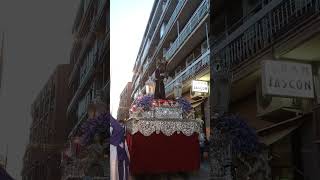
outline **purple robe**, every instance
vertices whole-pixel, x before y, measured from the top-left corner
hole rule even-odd
[[[110,139],[110,144],[111,144],[117,147],[118,164],[118,168],[119,172],[118,171],[119,177],[119,179],[123,180],[124,179],[128,179],[128,175],[129,159],[125,149],[125,130],[120,124],[117,120],[115,120],[110,114],[110,126],[113,128]],[[123,147],[120,146],[120,144],[123,144]],[[126,168],[124,169],[123,170],[124,164]]]
[[[13,180],[13,178],[7,173],[5,169],[0,166],[0,180]]]

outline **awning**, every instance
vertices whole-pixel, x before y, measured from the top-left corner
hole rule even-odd
[[[308,119],[308,116],[309,118],[311,114],[307,114],[303,115],[297,116],[296,117],[277,123],[265,128],[257,130],[257,134],[259,135],[260,139],[261,142],[267,145],[270,145],[276,142],[285,137],[291,133],[296,129],[300,127],[304,120]]]
[[[296,126],[288,128],[278,132],[276,132],[266,136],[260,137],[260,141],[265,144],[268,145],[270,145],[276,142],[290,134],[290,133],[299,127],[299,125],[296,125]]]
[[[191,106],[194,108],[200,106],[198,105],[202,105],[200,104],[204,101],[203,100],[199,100],[201,101],[198,101],[191,103]]]

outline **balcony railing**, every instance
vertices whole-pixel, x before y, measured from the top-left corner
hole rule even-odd
[[[75,58],[78,60],[74,61],[77,63],[73,66],[73,68],[69,77],[69,83],[71,84],[75,79],[76,75],[79,71],[79,67],[81,63],[81,59],[84,58],[85,58],[86,53],[88,48],[87,48],[88,46],[91,42],[93,38],[93,33],[89,33],[89,35],[85,37],[85,39],[81,47],[81,49],[79,53],[78,53],[79,55]]]
[[[98,55],[99,53],[98,59],[98,63],[102,62],[105,58],[106,59],[104,56],[109,49],[110,48],[109,45],[109,37],[110,33],[108,31],[107,33],[102,41],[100,41],[98,52],[99,52]]]
[[[106,12],[106,11],[103,12],[104,7],[107,5],[107,0],[100,0],[96,3],[98,3],[98,13],[97,14],[99,15]]]
[[[156,46],[154,51],[151,57],[151,59],[150,63],[153,63],[156,58],[157,54],[158,54],[163,43],[166,38],[164,38],[169,32],[170,30],[173,26],[176,21],[177,18],[182,9],[187,2],[187,0],[179,0],[179,1],[174,10],[167,24],[161,39],[160,38],[160,42]],[[169,1],[168,0],[166,7],[167,9],[168,7]],[[145,73],[141,75],[144,77],[145,77],[146,73]],[[148,69],[144,72],[148,72],[150,70]],[[155,34],[152,36],[156,36]],[[151,41],[152,43],[152,40]]]
[[[84,4],[83,11],[84,9],[83,16],[81,18],[79,26],[77,31],[79,32],[80,37],[83,37],[87,35],[90,30],[90,22],[91,22],[93,17],[91,15],[91,11],[92,13],[91,9],[93,4],[93,0],[90,0]]]
[[[174,85],[176,82],[180,82],[184,83],[191,78],[195,76],[208,67],[209,67],[210,63],[210,52],[211,51],[207,50],[208,51],[203,54],[194,62],[178,75],[168,84],[165,86],[165,90],[166,94],[167,94],[173,91]]]
[[[107,1],[105,0],[100,0],[98,1],[97,2],[97,6],[98,6],[96,15],[92,21],[91,26],[91,31],[94,32],[96,31],[98,24],[104,12],[105,13],[107,12],[103,11]]]
[[[89,51],[83,64],[80,69],[80,83],[79,83],[80,85],[86,80],[88,75],[90,71],[94,65],[96,60],[97,54],[97,43],[95,43],[95,44],[91,50]]]
[[[143,66],[143,69],[142,74],[146,74],[145,73],[149,67],[150,63],[150,59],[149,57]]]
[[[133,87],[134,87],[133,90],[133,92],[135,92],[139,86],[140,80],[141,80],[141,76],[139,76],[136,81]]]
[[[168,62],[173,55],[174,55],[177,50],[181,45],[194,30],[209,11],[209,4],[208,0],[203,0],[203,1],[194,13],[177,38],[167,52],[166,51],[165,58]]]
[[[318,14],[320,9],[319,6],[320,0],[281,0],[283,1],[274,0],[261,8],[261,10],[257,12],[249,18],[241,19],[241,25],[231,33],[223,38],[216,39],[211,45],[216,58],[218,57],[224,60],[223,65],[227,66],[231,65],[231,69],[238,65],[253,57],[263,50],[279,40],[280,37],[284,37],[289,32],[307,19]]]
[[[104,84],[102,89],[101,89],[103,93],[108,94],[110,94],[110,80],[106,80],[108,81]]]
[[[187,0],[180,0],[177,5],[170,18],[167,24],[163,34],[162,37],[166,37],[165,36],[168,32],[171,27],[176,20],[177,17],[180,12],[186,1]]]

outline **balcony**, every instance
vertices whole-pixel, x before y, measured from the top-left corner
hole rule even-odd
[[[99,39],[95,40],[98,42],[97,45],[98,49],[97,47],[97,60],[96,64],[100,64],[105,60],[109,60],[106,57],[106,56],[109,52],[110,48],[109,43],[109,38],[110,38],[109,36],[110,34],[108,30],[107,34],[105,34],[103,38],[98,40]]]
[[[71,86],[71,84],[75,79],[76,76],[79,71],[79,67],[81,64],[82,59],[84,58],[88,50],[90,42],[91,44],[93,40],[94,42],[94,35],[93,33],[89,33],[89,34],[85,39],[82,45],[81,44],[81,49],[79,53],[78,57],[74,57],[76,58],[75,64],[73,68],[69,77],[69,86]]]
[[[152,55],[151,58],[150,64],[152,64],[155,60],[160,51],[161,50],[164,43],[167,38],[172,30],[174,25],[177,20],[177,18],[183,9],[186,5],[188,1],[186,0],[179,0],[179,1],[174,10],[167,24],[161,39],[160,40],[160,41],[157,46],[156,44],[155,50]],[[167,3],[166,9],[167,9],[171,6],[172,2],[171,0],[168,5]],[[152,43],[154,42],[153,38],[152,38],[150,47],[151,46],[153,46]],[[145,77],[146,73],[145,73],[141,76]],[[155,35],[153,35],[153,37],[158,37]],[[154,66],[149,66],[149,68],[153,67]],[[165,9],[163,13],[167,11]],[[146,70],[147,73],[150,70]]]
[[[320,0],[274,0],[263,6],[261,5],[261,9],[250,16],[242,18],[240,21],[230,28],[221,36],[216,39],[213,39],[213,43],[211,45],[212,49],[216,56],[224,60],[223,66],[231,65],[234,70],[238,67],[246,63],[251,59],[263,51],[271,47],[275,43],[286,37],[291,33],[292,34],[296,33],[298,28],[299,30],[308,27],[302,24],[311,20],[310,19],[318,17],[320,8],[319,6]]]
[[[95,68],[94,67],[97,63],[98,59],[97,61],[98,47],[98,43],[95,43],[94,47],[89,52],[89,54],[84,61],[82,66],[80,67],[79,78],[79,85],[77,89],[74,94],[73,98],[72,98],[70,103],[67,109],[67,114],[69,114],[69,113],[74,106],[82,92],[82,90],[86,87],[87,83],[90,79],[91,78]],[[73,79],[75,75],[70,74],[72,75],[71,76],[69,80]],[[73,73],[78,72],[73,69],[73,70]]]
[[[108,95],[109,93],[110,95],[110,80],[108,80],[104,85],[102,89],[102,92]],[[109,97],[111,96],[106,96]]]
[[[179,1],[170,18],[167,24],[163,34],[162,37],[162,38],[165,37],[173,25],[177,18],[177,17],[185,3],[186,3],[186,0],[179,0]]]
[[[164,56],[167,61],[169,61],[173,56],[185,40],[189,37],[209,11],[209,4],[208,0],[203,0],[203,1],[194,13],[188,22],[178,36]]]
[[[87,114],[87,110],[88,106],[96,97],[96,91],[94,90],[92,90],[93,88],[90,89],[83,98],[84,99],[80,100],[78,107],[77,112],[78,121],[71,131],[68,136],[69,138],[73,136],[76,131],[78,130],[82,123],[84,121]],[[110,88],[110,81],[107,81],[105,85],[100,89],[102,93],[104,93],[109,94]],[[107,99],[108,102],[111,99]],[[108,95],[107,97],[109,98]]]
[[[87,110],[89,104],[92,100],[93,99],[92,95],[92,91],[88,91],[86,95],[84,97],[79,103],[77,113],[78,120],[80,121],[86,116]]]
[[[77,31],[79,33],[80,37],[83,37],[89,32],[90,28],[90,23],[92,19],[91,14],[94,1],[92,0],[88,0],[90,1],[85,4],[84,3],[83,10],[84,10],[83,15],[80,20],[80,23],[78,28]],[[80,8],[79,10],[81,10]]]
[[[176,13],[175,12],[175,17],[172,17],[172,14],[170,14],[171,10],[171,7],[173,10],[175,3],[176,0],[168,0],[164,3],[166,4],[163,4],[164,1],[158,1],[157,8],[155,12],[159,11],[157,15],[159,17],[157,18],[155,18],[156,14],[153,16],[151,24],[154,24],[153,26],[155,26],[154,29],[151,30],[151,25],[148,30],[146,37],[152,37],[149,39],[150,41],[149,47],[144,50],[147,51],[146,55],[149,55],[157,48],[156,43],[158,43],[161,39],[159,36],[160,30],[161,32],[161,27],[163,23],[164,22],[170,17],[172,20],[170,24],[167,23],[166,29],[169,30],[168,26],[169,27],[171,27],[173,25],[173,21],[177,15],[178,13],[176,12],[180,12],[182,6],[181,5],[177,7],[174,9]],[[180,4],[184,4],[185,0],[180,0],[179,3]],[[158,9],[158,5],[162,10],[160,12]],[[154,23],[155,19],[157,19],[157,21],[155,25]],[[144,44],[145,44],[149,41],[145,40]],[[162,34],[162,38],[163,38],[165,34]],[[161,4],[162,4],[162,8],[161,8]]]
[[[164,11],[162,11],[162,5],[163,1],[159,0],[161,1],[155,1],[155,3],[157,3],[152,17],[150,22],[149,25],[146,35],[147,38],[151,33],[152,33],[151,37],[155,37],[154,36],[157,31],[157,29],[161,21],[162,20],[160,20],[162,16]],[[146,40],[145,42],[147,42]]]
[[[150,63],[150,59],[149,57],[143,66],[142,74],[144,74],[147,70],[149,67]]]
[[[133,91],[131,92],[136,92],[137,88],[138,89],[141,78],[141,75],[139,75],[135,83],[134,82]]]
[[[194,77],[200,73],[204,70],[209,68],[210,64],[210,51],[208,50],[203,54],[194,62],[179,74],[169,83],[166,85],[165,86],[165,90],[166,94],[168,94],[172,92],[174,88],[174,84],[177,82],[181,82],[184,84],[190,79]]]
[[[103,13],[106,13],[105,7],[107,6],[106,0],[101,0],[97,1],[97,3],[98,9],[96,15],[92,21],[91,30],[93,32],[95,32],[96,31],[99,24],[100,21],[101,23],[101,19],[103,15]]]
[[[94,47],[91,51],[89,51],[87,56],[83,64],[80,69],[80,80],[79,85],[82,86],[87,81],[90,76],[90,75],[92,72],[93,66],[95,65],[97,53],[96,48],[96,43]]]

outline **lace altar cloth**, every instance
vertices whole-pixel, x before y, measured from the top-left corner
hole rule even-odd
[[[126,125],[127,129],[130,134],[135,134],[139,132],[145,136],[149,136],[154,133],[161,133],[167,136],[170,136],[175,133],[181,133],[187,136],[191,136],[192,134],[201,132],[203,120],[199,119],[195,119],[193,111],[187,114],[183,112],[182,108],[177,105],[178,104],[171,106],[167,105],[163,104],[164,105],[152,106],[150,110],[142,111],[144,110],[138,110],[130,113],[130,117],[128,121],[126,121]]]
[[[146,118],[144,119],[131,119],[126,122],[127,131],[131,134],[135,134],[139,132],[145,136],[149,136],[154,133],[158,134],[161,133],[167,136],[170,136],[177,132],[177,134],[181,133],[187,136],[191,136],[195,133],[199,133],[201,132],[202,120],[198,119],[178,119],[180,120],[170,118],[164,119],[150,118]]]

